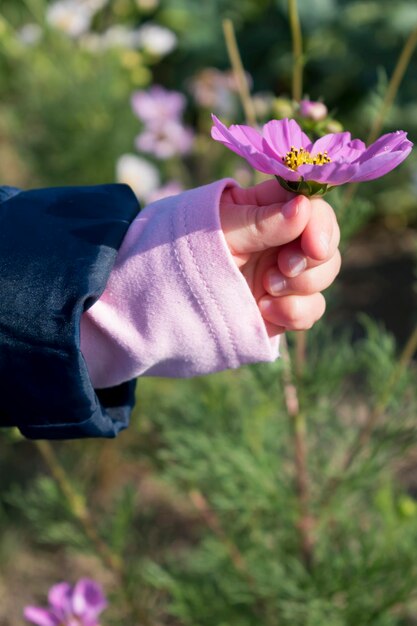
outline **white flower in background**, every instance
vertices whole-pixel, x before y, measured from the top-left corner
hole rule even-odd
[[[176,48],[177,44],[177,38],[174,32],[166,28],[155,24],[147,23],[138,29],[141,47],[146,51],[156,56],[163,56],[168,54]]]
[[[138,48],[140,44],[140,35],[139,30],[133,30],[121,25],[116,25],[107,29],[101,36],[102,48],[105,49],[115,47],[132,49],[130,48]]]
[[[48,7],[46,14],[46,20],[52,27],[62,31],[72,37],[77,38],[88,30],[90,26],[93,14],[91,10],[86,6],[75,0],[59,0]]]
[[[116,164],[116,178],[118,182],[129,185],[137,197],[141,199],[146,199],[160,187],[160,177],[158,169],[149,161],[133,154],[125,154],[120,156]]]
[[[38,24],[32,23],[25,24],[17,33],[17,36],[21,43],[27,46],[32,46],[39,42],[42,36],[42,28]]]
[[[64,32],[70,36],[76,38],[85,33],[89,30],[93,16],[106,5],[109,0],[58,0],[48,7],[46,14],[46,21],[53,27]]]

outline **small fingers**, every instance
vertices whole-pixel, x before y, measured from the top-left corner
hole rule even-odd
[[[320,260],[317,255],[313,258],[306,254],[303,244],[303,236],[281,247],[278,253],[277,261],[278,267],[281,273],[290,278],[296,277],[307,269],[318,266],[329,261],[336,253],[340,238],[338,226],[332,230],[331,238],[327,248],[327,254],[322,256]]]
[[[310,219],[311,211],[311,205],[307,198],[300,196],[294,196],[287,202],[262,206],[258,206],[254,204],[240,205],[229,203],[227,194],[220,205],[220,215],[222,230],[231,253],[235,255],[250,254],[254,252],[260,252],[272,247],[282,246],[295,239],[300,238]]]
[[[313,198],[311,201],[312,210],[310,219],[301,237],[301,249],[306,256],[319,261],[327,260],[333,253],[339,244],[340,240],[340,231],[335,214],[331,206],[321,198]]]
[[[319,293],[306,296],[291,295],[274,298],[269,296],[263,297],[258,303],[259,308],[263,317],[268,324],[277,327],[281,327],[287,330],[309,330],[317,320],[321,318],[325,311],[326,304],[323,295]]]
[[[292,278],[287,276],[280,272],[278,268],[270,267],[265,273],[263,279],[263,287],[271,296],[278,296],[290,294],[303,295],[309,295],[322,291],[330,286],[340,271],[341,263],[341,253],[337,250],[330,260],[320,265],[311,268]]]
[[[254,204],[260,206],[266,206],[280,202],[285,203],[295,196],[293,193],[285,190],[278,182],[275,178],[271,178],[254,186],[247,188],[241,188],[237,186],[230,189],[234,203],[241,205]]]

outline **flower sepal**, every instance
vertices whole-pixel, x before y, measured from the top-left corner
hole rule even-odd
[[[288,191],[299,194],[309,197],[316,196],[323,196],[329,191],[333,188],[333,187],[326,183],[322,183],[310,180],[305,180],[301,177],[300,181],[289,181],[280,176],[276,175],[275,176],[281,186]]]

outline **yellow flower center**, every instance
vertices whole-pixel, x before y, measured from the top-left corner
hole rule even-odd
[[[324,153],[319,153],[313,156],[306,150],[302,147],[298,149],[291,145],[291,150],[283,157],[283,161],[286,166],[293,170],[297,170],[299,166],[304,164],[321,165],[331,162],[331,160],[328,156],[327,151],[322,152]]]

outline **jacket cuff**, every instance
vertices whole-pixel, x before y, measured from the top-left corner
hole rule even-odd
[[[219,214],[220,197],[227,186],[236,184],[230,178],[153,203],[145,208],[131,226],[121,247],[114,267],[102,297],[81,319],[81,346],[95,387],[106,387],[140,375],[178,377],[188,377],[241,366],[248,363],[275,360],[278,355],[278,340],[269,338],[256,302],[244,278],[231,256],[221,229]]]
[[[126,185],[104,185],[94,187],[58,188],[23,191],[4,187],[0,189],[0,279],[0,376],[2,383],[0,406],[0,426],[17,426],[26,437],[47,439],[95,436],[113,437],[127,425],[134,398],[134,381],[128,381],[118,387],[95,394],[80,347],[80,321],[82,313],[99,298],[105,287],[122,241],[131,222],[136,216],[139,208],[136,198]]]

